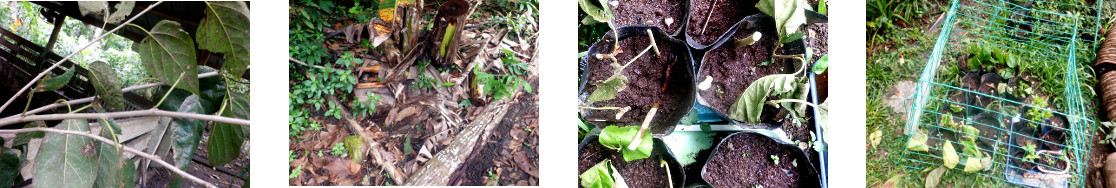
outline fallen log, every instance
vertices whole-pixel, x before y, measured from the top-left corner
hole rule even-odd
[[[463,164],[465,160],[478,144],[477,143],[481,138],[486,137],[490,129],[500,123],[508,110],[510,99],[503,99],[488,104],[485,109],[481,111],[477,117],[463,127],[462,131],[455,136],[448,147],[439,152],[421,168],[411,175],[404,185],[407,186],[444,186],[448,184],[451,175]]]

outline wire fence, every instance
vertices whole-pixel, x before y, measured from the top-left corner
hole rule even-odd
[[[953,0],[945,16],[937,40],[912,96],[908,99],[910,103],[904,132],[908,135],[908,147],[899,163],[909,168],[924,169],[942,165],[969,173],[977,174],[1013,184],[1036,187],[1083,187],[1095,121],[1091,120],[1095,115],[1086,113],[1081,87],[1084,79],[1079,77],[1079,72],[1092,70],[1080,64],[1092,60],[1100,27],[1099,1],[1096,6],[1037,1],[1017,3],[1004,0]],[[1031,79],[1039,84],[1029,85],[1019,73],[1047,71]],[[974,59],[991,59],[995,64],[973,69]],[[1063,88],[1060,90],[1040,90],[1044,88]],[[1063,91],[1046,93],[1041,91]]]

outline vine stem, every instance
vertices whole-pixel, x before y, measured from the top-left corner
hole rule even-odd
[[[0,119],[0,127],[23,122],[27,122],[47,120],[80,119],[108,119],[130,117],[153,116],[159,116],[194,119],[250,126],[250,121],[248,120],[212,115],[191,113],[167,111],[155,109],[149,109],[147,110],[127,111],[121,112],[93,113],[54,114],[44,115],[36,115],[19,117],[15,117]]]
[[[182,77],[187,73],[186,72],[180,73],[180,76],[176,80],[172,86],[170,90],[168,90],[165,94],[159,101],[156,105],[151,108],[158,108],[172,92],[170,91],[174,89],[173,88],[177,87],[178,83],[180,82]]]
[[[58,102],[52,104],[37,108],[33,110],[27,112],[27,114],[33,114],[45,111],[64,106],[67,106],[75,104],[82,104],[91,102],[97,97],[93,96],[95,97],[90,97],[72,100],[68,101]],[[122,89],[122,92],[129,92],[142,89],[158,86],[167,85],[163,82],[156,82],[147,84],[133,86]],[[220,73],[214,72],[210,72],[197,75],[200,78],[205,78],[215,76]],[[17,117],[20,115],[13,115],[5,118],[9,118]]]
[[[19,90],[9,99],[2,105],[0,105],[0,112],[4,111],[14,100],[36,83],[51,71],[59,66],[75,55],[79,54],[83,50],[98,42],[107,36],[113,33],[122,28],[123,28],[124,24],[129,24],[136,19],[158,5],[162,3],[162,0],[149,6],[145,9],[126,21],[121,25],[119,25],[115,28],[90,41],[89,43],[77,49],[69,55],[68,55],[61,60],[55,63],[50,67],[46,69],[39,73],[36,77],[32,79],[23,87]]]
[[[75,135],[82,136],[97,140],[104,143],[112,144],[125,151],[150,160],[155,162],[175,173],[185,178],[208,187],[215,188],[216,186],[192,175],[162,160],[158,157],[138,150],[125,145],[120,144],[108,139],[88,132],[80,131],[63,130],[51,128],[39,127],[34,128],[26,128],[18,129],[0,130],[0,133],[15,134],[29,132],[47,132],[60,134]]]

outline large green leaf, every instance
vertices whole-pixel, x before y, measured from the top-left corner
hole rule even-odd
[[[592,18],[598,22],[609,22],[612,18],[609,9],[596,6],[592,2],[592,0],[578,0],[579,6],[582,10]],[[601,0],[602,4],[606,1]]]
[[[791,74],[776,74],[763,77],[755,81],[750,85],[745,90],[737,100],[730,108],[728,114],[734,120],[750,123],[760,123],[760,116],[764,105],[769,95],[779,95],[793,91],[797,86],[796,78]]]
[[[174,153],[173,157],[176,167],[180,169],[185,170],[188,166],[197,147],[201,139],[205,125],[204,121],[195,119],[178,118],[174,118],[170,124],[174,129],[174,143],[172,146]],[[203,107],[200,103],[199,97],[195,95],[191,95],[184,100],[178,108],[177,112],[193,113],[197,113],[204,111]]]
[[[614,180],[612,176],[613,172],[612,166],[609,160],[603,160],[605,161],[600,162],[584,172],[579,175],[580,183],[582,187],[589,188],[613,188]]]
[[[99,174],[95,183],[101,187],[134,187],[134,177],[136,169],[133,163],[123,157],[123,150],[116,145],[104,143],[98,143],[99,156],[97,160],[99,164]],[[120,135],[122,131],[117,123],[112,120],[100,120],[102,126],[99,136],[111,139],[120,140],[116,138]]]
[[[240,75],[245,71],[249,64],[250,24],[249,20],[250,12],[246,4],[241,1],[219,1],[217,2],[206,2],[207,6],[205,13],[206,16],[201,21],[198,27],[197,36],[198,48],[225,54],[225,64],[222,68],[234,75]]]
[[[603,129],[599,135],[598,140],[602,145],[608,148],[621,150],[624,157],[625,161],[629,161],[646,158],[650,156],[653,148],[653,141],[650,133],[643,134],[640,144],[635,150],[626,149],[628,145],[635,140],[639,132],[639,126],[629,126],[625,127],[609,126]]]
[[[207,148],[209,160],[213,166],[221,166],[231,161],[240,155],[243,143],[247,135],[248,128],[241,125],[222,123],[215,123],[212,131],[208,139]],[[246,94],[234,91],[228,94],[228,108],[224,109],[221,115],[227,117],[242,119],[249,119],[249,101]]]
[[[147,72],[157,79],[168,84],[173,84],[179,77],[182,73],[182,79],[177,87],[192,93],[198,93],[198,87],[196,51],[193,37],[183,30],[178,22],[167,20],[162,20],[153,27],[150,31],[150,36],[146,37],[140,42],[133,45],[133,49],[138,52],[143,65]]]
[[[35,92],[52,91],[60,89],[68,83],[73,76],[76,68],[70,68],[61,75],[46,79],[41,80],[35,90]]]
[[[34,162],[34,178],[36,187],[92,187],[97,175],[97,154],[93,147],[93,140],[83,136],[52,133],[47,133]],[[62,122],[57,128],[73,131],[89,131],[88,122],[83,119],[69,119]]]
[[[798,31],[799,27],[806,23],[805,10],[810,6],[803,0],[762,0],[754,6],[766,14],[775,18],[777,29],[779,36],[779,40],[785,43],[795,36],[801,37],[802,35],[800,31]]]
[[[0,187],[11,187],[15,184],[23,181],[23,179],[20,174],[20,157],[10,148],[4,147],[0,147]],[[0,139],[0,145],[3,145],[4,143],[2,139]]]
[[[90,72],[90,81],[95,87],[97,96],[100,97],[104,104],[109,107],[117,109],[123,109],[125,105],[125,101],[117,79],[117,75],[114,69],[106,63],[102,61],[97,61],[90,64],[88,68]]]

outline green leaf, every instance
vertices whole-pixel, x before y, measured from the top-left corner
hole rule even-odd
[[[216,122],[211,132],[207,144],[209,161],[215,166],[221,166],[237,158],[241,153],[244,141],[248,136],[248,127],[240,125]],[[221,116],[240,119],[249,119],[250,108],[247,94],[235,91],[226,94],[228,98],[228,108],[224,109]]]
[[[34,91],[39,92],[48,91],[52,91],[60,89],[68,83],[73,76],[76,68],[70,68],[61,75],[48,79],[40,80],[39,84]]]
[[[134,187],[134,178],[136,169],[133,162],[123,157],[122,149],[113,144],[102,143],[98,143],[98,151],[99,155],[97,161],[99,165],[98,171],[99,173],[96,180],[96,184],[102,187]],[[121,134],[121,129],[114,120],[100,120],[102,126],[100,136],[106,138],[113,139]]]
[[[580,182],[582,187],[589,188],[613,188],[614,180],[612,176],[613,170],[610,160],[606,159],[579,175]]]
[[[245,71],[249,64],[250,20],[249,21],[250,12],[246,4],[242,1],[219,1],[215,2],[206,2],[207,8],[205,12],[205,17],[201,20],[196,34],[198,48],[225,54],[226,62],[222,68],[231,74],[239,76]]]
[[[616,97],[618,93],[624,90],[629,82],[627,77],[621,74],[615,74],[604,82],[596,85],[596,90],[587,97],[587,101],[591,104],[595,102],[610,100]]]
[[[598,22],[610,22],[612,18],[610,11],[606,8],[599,7],[595,5],[589,0],[578,0],[579,6],[583,11],[591,17]],[[602,0],[602,6],[604,1]]]
[[[118,24],[125,20],[131,13],[135,3],[134,1],[120,1],[115,5],[116,11],[110,14],[106,22],[110,24]]]
[[[929,140],[928,139],[927,135],[920,133],[916,133],[909,137],[907,144],[907,149],[913,151],[924,151],[922,152],[928,151],[929,146],[925,143]]]
[[[25,145],[31,140],[34,139],[43,138],[46,134],[43,132],[25,132],[23,133],[18,133],[13,140],[12,148],[13,148]],[[47,127],[43,121],[35,121],[24,126],[23,128]]]
[[[361,149],[365,140],[364,138],[358,135],[353,135],[351,136],[345,137],[344,141],[344,145],[348,151],[348,155],[353,161],[358,163],[362,163],[364,155],[362,154]]]
[[[20,157],[10,148],[0,147],[0,187],[11,187],[17,183],[23,182],[23,178],[20,174]],[[4,144],[3,143],[2,139],[0,139],[0,145]]]
[[[98,95],[106,106],[117,109],[123,109],[125,106],[125,101],[117,79],[117,75],[113,68],[112,68],[106,63],[102,61],[97,61],[90,64],[88,68],[90,72],[90,81],[94,86]]]
[[[976,157],[969,157],[966,162],[965,166],[964,171],[970,173],[979,171],[984,169],[981,164],[980,158]]]
[[[162,20],[155,25],[150,31],[150,36],[145,37],[142,41],[133,45],[133,49],[138,52],[144,68],[155,78],[168,84],[172,84],[184,73],[181,82],[176,87],[194,93],[199,93],[198,85],[196,51],[193,37],[183,30],[178,22],[167,20]]]
[[[598,138],[598,142],[602,145],[608,148],[621,151],[626,161],[630,161],[649,157],[653,148],[653,141],[650,133],[645,133],[641,139],[640,145],[634,150],[627,149],[627,146],[633,142],[639,131],[640,126],[629,126],[625,127],[611,126],[606,126],[601,132]]]
[[[815,74],[821,74],[827,70],[828,66],[828,53],[817,60],[812,70]]]
[[[750,85],[745,90],[733,105],[729,108],[729,117],[735,120],[750,123],[760,123],[760,117],[763,107],[769,95],[779,95],[793,91],[797,87],[796,78],[791,74],[776,74],[763,77],[755,81]]]
[[[827,14],[827,0],[823,0],[818,3],[818,9],[817,7],[818,13],[825,15]]]
[[[959,158],[954,148],[950,142],[944,142],[943,145],[943,151],[942,149],[943,155],[943,164],[946,168],[950,168],[951,169],[957,165],[959,161]]]
[[[93,148],[93,140],[83,136],[52,133],[47,133],[36,157],[34,166],[35,170],[33,175],[36,187],[92,187],[97,175],[97,156],[96,152]],[[89,131],[88,122],[83,119],[69,119],[63,121],[57,128],[65,130],[76,131]]]
[[[174,143],[172,146],[174,153],[173,157],[176,167],[183,170],[187,168],[192,158],[193,154],[202,138],[203,131],[205,127],[205,122],[201,120],[181,118],[174,118],[170,124],[174,129]],[[194,113],[198,113],[204,110],[197,95],[191,95],[184,100],[178,108],[177,112]]]
[[[809,7],[804,0],[762,0],[754,6],[769,16],[770,15],[775,18],[779,39],[783,44],[794,39],[801,38],[801,34],[794,34],[798,31],[799,27],[806,23],[805,12],[805,8]],[[795,35],[799,35],[799,37],[792,37]]]

